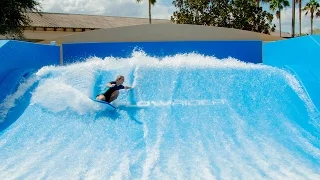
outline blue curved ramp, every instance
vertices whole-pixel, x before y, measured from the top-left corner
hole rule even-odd
[[[296,76],[302,84],[305,89],[306,89],[307,93],[316,107],[319,109],[320,107],[320,97],[319,93],[320,87],[320,74],[318,68],[319,67],[313,67],[294,65],[288,65],[284,67],[288,69],[289,69],[292,73],[296,75]]]
[[[320,65],[319,57],[320,47],[320,35],[308,35],[310,36],[305,36],[291,39],[274,42],[266,43],[264,44],[263,57],[263,63],[269,65],[281,68],[287,69],[297,76],[297,78],[305,89],[312,100],[312,101],[319,111],[320,109],[320,98],[319,94],[320,90],[320,71],[319,73]]]
[[[5,76],[0,84],[0,90],[1,88],[0,95],[0,102],[1,102],[5,99],[7,95],[9,95],[13,93],[17,90],[17,88],[23,80],[25,80],[35,71],[32,69],[16,69],[18,70],[13,70]]]
[[[46,75],[38,75],[39,83],[33,85],[30,100],[22,115],[0,134],[0,179],[320,179],[320,121],[310,102],[292,74],[280,69],[260,64],[247,64],[233,59],[223,60],[192,54],[169,57],[165,60],[146,56],[106,61],[99,59],[70,65],[62,68],[50,67],[46,68]],[[143,106],[143,108],[127,108],[109,111],[89,98],[94,92],[95,87],[101,87],[121,73],[125,76],[125,84],[134,86],[133,90],[122,90],[117,102],[128,102]],[[146,61],[138,61],[140,57]]]
[[[35,71],[45,66],[49,65],[56,66],[60,64],[60,48],[57,46],[40,44],[36,44],[28,42],[17,41],[13,40],[0,40],[0,94],[0,104],[6,96],[11,94],[14,88],[19,85],[19,78],[22,78],[23,76],[27,76],[28,72],[33,70]]]

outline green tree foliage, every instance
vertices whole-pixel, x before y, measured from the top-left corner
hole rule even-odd
[[[271,0],[249,0],[247,1],[251,1],[254,2],[259,8],[260,6],[260,4],[263,3],[267,3]]]
[[[23,39],[23,26],[29,26],[30,24],[30,19],[26,16],[25,12],[32,11],[34,11],[40,13],[39,8],[40,8],[39,3],[35,0],[1,0],[0,11],[0,33],[1,35],[5,35],[15,39]]]
[[[311,34],[313,34],[313,25],[314,15],[316,18],[320,17],[320,3],[315,0],[310,0],[305,6],[302,10],[302,11],[306,11],[305,15],[309,15],[307,14],[310,13],[311,31]]]
[[[173,4],[176,8],[176,10],[171,17],[171,21],[180,24],[193,24],[202,25],[223,27],[240,29],[268,34],[270,34],[270,31],[275,31],[275,25],[272,25],[273,16],[272,14],[262,10],[262,8],[257,6],[257,5],[254,1],[242,0],[174,0]]]
[[[281,30],[282,32],[281,25],[281,10],[285,8],[286,7],[290,6],[289,1],[287,0],[271,0],[270,3],[270,10],[274,12],[275,10],[276,12],[276,16],[279,20],[279,25],[280,35],[281,37]]]

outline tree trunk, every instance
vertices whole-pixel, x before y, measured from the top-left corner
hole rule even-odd
[[[281,29],[281,9],[279,7],[279,24],[280,34],[280,38],[282,36],[281,33],[282,32]]]
[[[151,24],[151,2],[152,1],[148,0],[149,4],[149,24]]]
[[[297,0],[292,0],[292,34],[291,32],[293,38],[294,36],[295,38],[295,1]]]
[[[311,14],[311,36],[313,33],[313,11]]]
[[[302,0],[299,0],[299,36],[301,36],[301,23],[302,25],[301,18],[301,12],[302,4]]]

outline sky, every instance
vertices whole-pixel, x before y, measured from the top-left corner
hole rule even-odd
[[[117,16],[134,17],[139,17],[148,18],[148,0],[143,0],[139,3],[135,0],[37,0],[41,5],[43,12],[68,13],[86,14],[95,15]],[[175,10],[175,8],[172,4],[172,0],[157,0],[157,2],[152,8],[152,18],[163,19],[170,19],[170,18]],[[291,32],[291,16],[292,10],[290,6],[281,11],[282,31],[285,32]],[[305,12],[302,13],[302,33],[310,33],[310,15],[305,16]],[[298,33],[299,29],[298,8],[296,6],[296,28],[295,32]],[[320,28],[320,18],[314,18],[314,28]],[[276,29],[278,30],[279,22],[274,15],[273,23],[277,25]],[[268,11],[269,11],[268,5],[262,4],[263,8]],[[307,0],[304,0],[302,6],[306,4]],[[291,3],[291,0],[288,1]]]

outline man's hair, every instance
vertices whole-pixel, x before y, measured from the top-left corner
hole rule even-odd
[[[118,75],[116,79],[117,80],[122,79],[120,78],[124,78],[124,76],[122,75]]]

